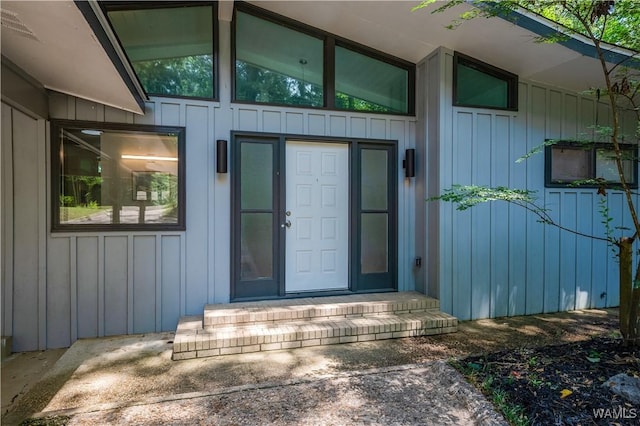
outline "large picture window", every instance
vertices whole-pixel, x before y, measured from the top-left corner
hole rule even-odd
[[[138,77],[146,92],[153,95],[210,98],[216,97],[215,78],[215,64],[214,31],[216,11],[214,4],[201,2],[191,3],[176,3],[162,2],[154,4],[146,3],[130,3],[112,2],[104,5],[109,20]]]
[[[517,75],[456,52],[454,56],[454,89],[453,94],[455,106],[513,110],[517,110],[518,96],[517,97],[518,81]]]
[[[184,187],[184,129],[177,127],[159,127],[64,121],[53,121],[52,126],[52,228],[57,231],[106,230],[145,230],[184,229],[185,192]]]
[[[599,187],[603,185],[614,187],[620,184],[620,179],[615,160],[615,153],[611,144],[599,143],[585,143],[570,141],[561,141],[546,147],[545,156],[546,165],[545,184],[549,187],[575,186],[588,187]],[[622,161],[625,180],[629,186],[634,188],[638,187],[637,176],[637,146],[625,144],[621,146],[622,152]]]
[[[246,4],[239,4],[236,10],[234,22],[234,55],[235,59],[234,100],[238,102],[264,103],[268,104],[311,107],[391,114],[414,114],[415,65],[411,63],[386,55],[318,30]]]

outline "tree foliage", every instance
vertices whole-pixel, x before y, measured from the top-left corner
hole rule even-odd
[[[515,19],[511,13],[521,8],[540,15],[558,24],[555,34],[551,34],[546,38],[539,41],[555,41],[562,39],[562,35],[573,34],[580,34],[590,38],[589,32],[585,26],[585,18],[589,25],[589,29],[599,41],[618,45],[633,50],[640,51],[640,3],[636,0],[490,0],[451,0],[444,2],[437,0],[424,0],[414,10],[426,7],[434,3],[438,6],[432,13],[439,13],[461,4],[470,4],[476,7],[461,14],[458,18],[453,20],[447,27],[453,29],[457,27],[466,21],[480,17],[487,17],[501,16],[506,18],[510,16]]]
[[[177,58],[161,59],[133,62],[133,66],[146,92],[150,94],[212,98],[214,93],[213,82],[213,57],[209,55],[198,55]]]

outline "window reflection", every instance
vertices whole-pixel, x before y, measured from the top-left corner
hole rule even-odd
[[[62,128],[60,132],[61,142],[60,146],[59,209],[59,223],[65,225],[138,224],[178,224],[178,136],[174,134],[163,134],[109,130],[79,129]]]

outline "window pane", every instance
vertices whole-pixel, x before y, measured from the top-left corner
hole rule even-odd
[[[552,155],[551,164],[551,180],[554,182],[570,182],[578,180],[591,179],[591,150],[582,148],[570,147],[562,147],[554,146],[551,150]]]
[[[107,12],[109,19],[135,71],[147,93],[151,94],[202,97],[214,97],[213,76],[213,17],[211,5],[192,7],[160,8],[148,8],[137,10],[116,10]]]
[[[615,154],[613,150],[607,149],[596,149],[596,178],[601,178],[609,182],[620,182],[617,166],[615,160]],[[634,169],[633,164],[634,164],[633,151],[627,150],[622,152],[623,164],[623,168],[625,179],[628,183],[635,183],[635,180],[633,172]]]
[[[336,95],[335,104],[337,108],[361,111],[408,113],[408,71],[390,64],[344,48],[336,46],[335,51],[335,77]]]
[[[242,213],[241,218],[241,265],[240,270],[241,280],[251,280],[272,278],[273,272],[272,213]]]
[[[235,100],[259,102],[292,105],[323,106],[323,41],[319,39],[245,13],[237,12],[236,24]]]
[[[61,129],[59,200],[58,201],[60,224],[87,225],[112,224],[178,224],[178,138],[176,134],[167,134],[88,129]]]
[[[273,181],[273,150],[272,145],[268,144],[254,143],[241,143],[241,175],[240,179],[241,183],[241,209],[257,209],[270,210],[272,207]]]
[[[387,173],[387,150],[362,149],[361,154],[361,187],[361,205],[362,210],[387,210],[387,196],[388,190]]]
[[[470,64],[459,61],[457,64],[456,95],[455,103],[459,105],[478,106],[501,108],[509,108],[508,95],[508,81],[504,79],[493,76]]]
[[[376,273],[383,273],[388,272],[388,215],[385,213],[363,213],[361,216],[361,274]]]

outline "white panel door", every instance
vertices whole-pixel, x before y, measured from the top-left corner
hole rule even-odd
[[[349,150],[348,144],[286,141],[286,207],[287,211],[285,287],[287,292],[316,291],[348,288],[349,226]]]

